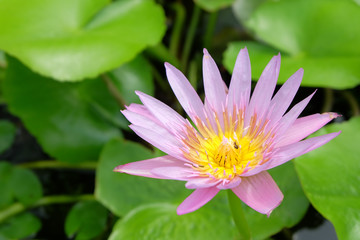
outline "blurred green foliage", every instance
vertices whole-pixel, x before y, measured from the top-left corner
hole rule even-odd
[[[82,201],[84,202],[79,202],[75,205],[72,208],[68,214],[65,223],[65,231],[69,238],[75,236],[75,240],[90,239],[94,238],[98,236],[104,231],[106,227],[107,215],[107,209],[102,206],[102,205],[95,201]]]
[[[315,135],[319,135],[337,131],[342,131],[340,136],[329,143],[326,148],[321,148],[302,156],[295,160],[296,169],[303,185],[304,190],[308,198],[319,211],[322,214],[333,223],[338,234],[339,239],[356,239],[359,235],[360,203],[359,173],[360,171],[359,159],[360,153],[359,145],[360,139],[360,118],[356,117],[347,122],[336,124],[332,124],[318,131]]]
[[[52,218],[60,218],[62,238],[91,239],[230,239],[238,237],[224,193],[199,210],[184,216],[176,216],[175,208],[190,192],[181,182],[142,178],[111,172],[116,165],[156,157],[160,154],[153,151],[128,130],[128,123],[119,111],[131,103],[141,103],[133,91],[138,90],[154,95],[182,113],[178,104],[166,81],[163,64],[167,60],[182,70],[201,95],[201,48],[207,46],[218,64],[224,63],[220,69],[225,78],[229,76],[239,50],[246,46],[250,54],[253,80],[257,80],[266,64],[274,54],[281,53],[282,59],[279,83],[283,83],[301,66],[305,71],[302,87],[318,87],[326,100],[312,103],[311,110],[339,111],[347,122],[331,124],[317,134],[344,130],[339,137],[323,147],[296,160],[295,169],[292,162],[269,171],[285,195],[283,203],[268,218],[244,206],[245,213],[254,239],[265,239],[278,233],[289,234],[290,229],[302,220],[310,203],[326,218],[334,224],[339,240],[352,240],[360,236],[358,148],[360,129],[360,120],[352,117],[359,114],[360,52],[360,8],[359,1],[349,0],[258,0],[254,1],[238,0],[205,1],[103,0],[60,0],[44,1],[0,0],[0,153],[0,239],[51,238],[42,227],[46,224],[47,205],[68,204],[67,213]],[[24,144],[35,151],[24,139],[26,131],[30,133],[41,147],[42,155],[36,159],[18,152]],[[90,172],[92,181],[71,182],[64,167],[83,177]],[[74,190],[64,195],[62,186],[67,180]],[[58,174],[62,176],[51,183],[51,176]],[[90,184],[91,191],[84,190]]]
[[[1,34],[0,43],[0,48],[23,62],[36,72],[63,81],[70,81],[83,80],[84,78],[95,77],[99,74],[112,69],[132,59],[146,47],[158,43],[161,39],[165,31],[164,18],[164,13],[161,7],[152,1],[145,0],[135,1],[117,1],[112,3],[108,0],[99,0],[95,1],[83,0],[76,1],[68,0],[58,0],[48,1],[38,0],[26,1],[16,0],[12,1],[2,0],[0,4],[0,30]]]

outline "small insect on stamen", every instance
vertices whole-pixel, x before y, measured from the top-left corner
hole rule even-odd
[[[234,143],[234,148],[236,149],[240,148],[239,147],[235,141]]]

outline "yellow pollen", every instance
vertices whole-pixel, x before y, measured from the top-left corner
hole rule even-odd
[[[207,176],[217,179],[226,180],[230,180],[239,175],[267,161],[265,158],[266,152],[270,150],[272,141],[268,141],[270,134],[264,132],[265,124],[261,125],[257,124],[256,119],[252,119],[251,124],[255,124],[247,129],[251,130],[245,131],[243,125],[243,114],[237,113],[230,117],[225,111],[224,118],[224,127],[222,128],[217,118],[215,118],[216,124],[216,128],[211,125],[209,120],[206,124],[199,119],[196,122],[197,131],[190,124],[187,128],[187,136],[183,141],[185,147],[183,152],[185,157],[193,163],[193,167],[197,170],[200,175]]]

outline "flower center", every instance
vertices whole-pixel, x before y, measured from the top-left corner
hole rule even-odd
[[[200,154],[200,160],[198,164],[203,167],[201,168],[209,175],[211,175],[218,179],[231,179],[237,175],[242,173],[250,169],[259,163],[263,159],[262,148],[256,145],[257,144],[252,144],[250,140],[247,136],[243,137],[238,140],[232,138],[228,139],[224,135],[221,141],[218,136],[212,139],[208,139],[207,142],[203,146],[205,147],[204,154]],[[238,138],[236,135],[234,137]]]
[[[196,124],[197,131],[189,124],[186,136],[183,141],[185,147],[183,150],[184,156],[193,163],[192,166],[197,170],[200,175],[207,176],[218,179],[223,179],[231,180],[236,176],[246,172],[260,164],[264,163],[271,144],[269,140],[270,133],[265,135],[264,131],[264,127],[253,123],[245,133],[241,118],[237,116],[237,121],[232,121],[231,117],[226,117],[223,130],[216,118],[217,126],[216,132],[210,123],[206,124],[199,120]]]

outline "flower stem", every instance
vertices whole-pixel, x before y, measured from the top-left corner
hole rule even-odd
[[[208,22],[204,38],[204,48],[209,48],[211,45],[212,38],[213,36],[216,23],[218,14],[218,12],[213,12],[209,14]]]
[[[195,4],[191,18],[190,26],[189,27],[186,37],[183,51],[182,56],[181,62],[181,66],[184,72],[186,72],[188,61],[188,60],[192,46],[196,31],[200,17],[201,9]]]
[[[345,90],[341,92],[344,97],[348,102],[351,108],[352,112],[352,116],[359,116],[360,114],[360,108],[358,103],[356,99],[351,93],[351,92]]]
[[[231,211],[235,224],[239,232],[240,238],[238,239],[243,240],[251,240],[251,233],[242,208],[241,200],[229,189],[228,192],[228,198]]]
[[[155,66],[151,65],[151,69],[152,71],[153,77],[155,81],[159,86],[163,92],[168,92],[172,90],[169,88],[169,84],[168,84],[165,82],[163,77],[156,68]]]
[[[85,162],[73,164],[54,160],[44,160],[42,161],[38,161],[18,164],[17,166],[25,168],[37,169],[46,168],[53,168],[57,169],[61,168],[74,169],[95,170],[97,166],[97,162]]]
[[[180,39],[181,37],[181,33],[184,25],[185,19],[185,14],[186,16],[185,10],[182,4],[175,2],[172,6],[172,8],[176,13],[175,19],[171,36],[169,49],[172,54],[172,55],[177,56],[178,52]]]
[[[103,80],[107,87],[110,93],[114,98],[120,107],[124,107],[126,104],[125,100],[124,99],[121,95],[119,91],[115,85],[112,81],[109,75],[105,73],[101,74],[101,79]]]
[[[5,220],[26,210],[30,208],[33,208],[46,205],[55,204],[69,203],[74,202],[88,200],[93,200],[95,199],[94,195],[90,194],[84,194],[86,195],[73,196],[63,195],[51,196],[43,197],[33,204],[29,206],[26,206],[21,203],[18,202],[13,204],[6,208],[1,211],[0,212],[0,223],[4,222]]]
[[[333,90],[329,88],[325,88],[324,91],[324,103],[321,111],[322,113],[326,112],[330,112],[333,106],[334,98],[334,94]]]
[[[179,68],[180,64],[178,59],[177,59],[175,55],[174,55],[162,44],[158,44],[158,45],[151,47],[147,48],[145,51],[146,55],[149,57],[161,62],[161,63],[168,62],[178,68]]]

